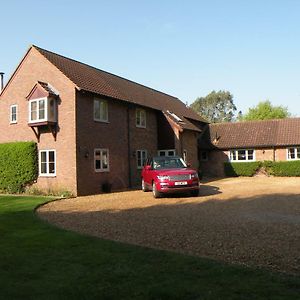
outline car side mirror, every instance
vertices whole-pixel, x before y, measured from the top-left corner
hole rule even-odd
[[[146,165],[145,168],[145,170],[151,170],[151,168],[152,170],[151,165]]]

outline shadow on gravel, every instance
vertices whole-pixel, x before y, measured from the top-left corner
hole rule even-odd
[[[293,194],[278,194],[264,195],[246,198],[219,199],[215,198],[201,201],[186,202],[182,200],[176,203],[164,203],[164,199],[153,199],[151,193],[146,193],[144,197],[149,197],[149,202],[154,204],[151,206],[126,209],[113,206],[111,209],[91,211],[76,212],[72,211],[43,211],[39,213],[41,217],[61,227],[87,234],[117,241],[200,256],[228,262],[248,265],[254,267],[261,267],[277,271],[300,275],[300,196]],[[213,186],[202,186],[203,194],[220,193]],[[106,201],[104,197],[100,201]]]

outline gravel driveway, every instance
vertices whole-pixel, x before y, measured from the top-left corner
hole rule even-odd
[[[60,227],[103,238],[160,249],[175,251],[228,262],[262,267],[295,274],[300,274],[300,178],[279,178],[256,177],[252,178],[244,178],[226,179],[208,182],[201,186],[199,197],[195,198],[183,196],[157,199],[153,198],[151,193],[144,193],[140,191],[123,192],[55,201],[41,207],[38,211],[40,217]]]

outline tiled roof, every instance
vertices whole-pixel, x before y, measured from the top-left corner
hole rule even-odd
[[[220,123],[207,125],[200,141],[200,148],[205,149],[211,149],[215,148],[220,149],[235,149],[239,148],[262,147],[285,146],[300,145],[300,118],[288,118],[288,119],[257,121],[230,123]]]
[[[208,122],[203,119],[196,113],[177,98],[158,91],[126,79],[104,71],[82,63],[40,48],[36,46],[32,46],[36,49],[74,83],[79,89],[116,99],[125,101],[162,111],[170,110],[174,112],[180,117],[184,117],[206,123]]]

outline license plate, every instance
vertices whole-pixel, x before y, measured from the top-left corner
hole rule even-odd
[[[181,181],[179,182],[175,182],[176,187],[178,185],[187,185],[187,181]]]

